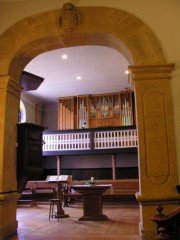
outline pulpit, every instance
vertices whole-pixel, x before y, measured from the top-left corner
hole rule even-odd
[[[17,191],[22,194],[23,188],[24,190],[26,184],[29,179],[37,179],[42,175],[43,171],[42,145],[43,143],[42,137],[43,131],[47,128],[31,123],[22,123],[17,125],[17,145],[18,143],[17,152]]]
[[[73,189],[79,193],[83,195],[83,216],[78,219],[80,221],[104,221],[108,219],[108,217],[107,216],[103,214],[102,197],[102,195],[105,191],[111,187],[112,186],[108,184],[106,185],[76,185],[72,186]]]

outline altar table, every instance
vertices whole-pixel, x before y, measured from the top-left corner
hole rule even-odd
[[[108,219],[108,217],[107,216],[103,214],[102,197],[102,195],[105,191],[111,187],[110,183],[105,185],[74,185],[72,188],[79,193],[83,195],[83,216],[78,219],[80,221],[104,221]]]

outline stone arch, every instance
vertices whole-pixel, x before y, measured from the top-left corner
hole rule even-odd
[[[16,203],[17,195],[13,195],[16,190],[16,152],[13,145],[16,141],[16,125],[18,121],[19,95],[21,90],[20,81],[20,76],[26,64],[38,55],[44,52],[55,49],[73,46],[86,45],[98,45],[111,47],[117,50],[126,57],[130,64],[138,66],[132,69],[137,77],[141,73],[145,72],[146,74],[154,70],[147,68],[141,69],[141,65],[152,66],[166,65],[166,60],[160,44],[156,37],[146,24],[136,17],[129,13],[119,9],[98,7],[80,7],[77,9],[79,16],[79,22],[72,32],[67,32],[62,29],[60,25],[60,16],[63,14],[61,9],[39,14],[25,19],[17,23],[12,26],[0,36],[0,101],[2,106],[0,110],[0,141],[0,149],[2,153],[0,157],[1,166],[0,173],[0,188],[1,192],[9,193],[8,202],[3,200],[5,204],[3,206],[5,214],[9,216],[9,220],[3,223],[2,229],[6,229],[5,235],[16,232]],[[161,69],[163,72],[167,73],[167,70]],[[142,100],[138,98],[137,104]],[[168,72],[170,72],[171,67],[168,67]],[[156,68],[155,73],[159,73],[159,67],[157,72]],[[8,151],[8,162],[6,154]],[[12,203],[13,207],[8,207]],[[10,172],[11,178],[8,177]],[[145,226],[147,230],[149,226]]]
[[[73,32],[65,32],[60,26],[60,17],[62,14],[62,10],[57,10],[39,14],[23,20],[15,24],[2,34],[0,38],[1,49],[0,50],[1,56],[4,56],[0,60],[0,71],[1,75],[13,75],[18,76],[17,72],[23,69],[26,64],[32,59],[39,54],[54,49],[72,46],[85,45],[89,44],[107,46],[114,48],[121,52],[130,62],[136,65],[162,64],[165,63],[165,57],[160,44],[151,30],[140,20],[131,14],[121,10],[112,8],[92,7],[80,7],[78,10],[80,18],[79,23]]]

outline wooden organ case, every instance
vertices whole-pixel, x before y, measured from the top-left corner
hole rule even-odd
[[[123,92],[111,93],[107,94],[89,95],[85,95],[73,97],[59,98],[58,109],[58,130],[74,129],[91,128],[105,127],[124,126],[136,125],[135,116],[135,110],[134,91],[121,91]]]

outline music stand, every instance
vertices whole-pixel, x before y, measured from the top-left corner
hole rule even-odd
[[[71,183],[72,181],[72,176],[68,175],[53,175],[51,176],[47,176],[46,181],[49,182],[53,182],[57,184],[57,199],[59,199],[59,207],[60,205],[59,209],[57,209],[56,217],[58,218],[62,218],[69,217],[69,216],[67,213],[66,215],[62,206],[63,197],[62,192],[62,184],[67,183]]]

